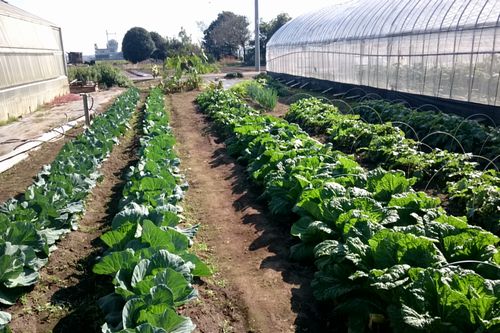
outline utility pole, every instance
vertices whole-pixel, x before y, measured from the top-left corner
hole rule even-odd
[[[255,70],[260,73],[261,68],[260,67],[260,38],[259,19],[258,0],[255,0]]]

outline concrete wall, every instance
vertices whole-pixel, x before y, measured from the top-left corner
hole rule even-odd
[[[64,95],[69,93],[69,88],[66,75],[61,77],[53,79],[26,84],[19,86],[4,89],[0,89],[0,121],[4,121],[11,117],[18,117],[35,111],[40,105],[52,101],[55,97]]]

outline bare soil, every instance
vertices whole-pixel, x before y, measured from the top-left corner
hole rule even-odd
[[[283,103],[278,101],[275,108],[270,112],[266,113],[277,117],[282,118],[285,116],[289,109],[289,105]]]
[[[37,332],[101,332],[100,325],[105,321],[96,303],[97,299],[111,292],[113,288],[108,277],[97,276],[92,273],[92,268],[96,258],[103,251],[99,236],[108,229],[109,222],[118,210],[118,204],[125,181],[123,176],[130,166],[136,162],[137,137],[135,135],[135,129],[131,129],[123,136],[119,145],[115,146],[110,156],[102,165],[100,171],[103,176],[103,181],[94,188],[86,203],[87,210],[79,223],[79,230],[71,232],[57,244],[58,248],[51,256],[47,265],[40,270],[41,278],[31,292],[23,296],[19,302],[6,310],[12,314],[11,328],[14,333]],[[30,161],[40,157],[35,155]]]
[[[201,285],[201,301],[185,308],[185,312],[191,316],[202,332],[324,332],[310,286],[312,268],[288,260],[289,247],[294,243],[289,233],[291,223],[271,216],[265,208],[257,202],[258,194],[246,180],[245,170],[226,154],[225,146],[211,129],[209,121],[197,111],[193,102],[198,92],[174,94],[171,98],[172,112],[171,123],[178,141],[178,148],[185,174],[190,185],[185,202],[190,217],[203,225],[197,237],[198,247],[213,264],[217,273]]]

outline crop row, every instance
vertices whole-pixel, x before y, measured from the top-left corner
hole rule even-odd
[[[352,331],[363,332],[369,327],[390,328],[395,332],[434,331],[470,332],[475,331],[497,331],[500,327],[500,292],[498,237],[478,227],[468,225],[466,218],[449,216],[440,205],[439,199],[412,189],[412,179],[407,179],[402,171],[385,171],[381,167],[367,172],[350,156],[332,149],[332,144],[320,144],[296,125],[274,117],[262,115],[246,105],[231,92],[218,89],[211,89],[199,95],[197,101],[203,111],[214,121],[214,125],[225,138],[228,152],[246,164],[250,179],[263,188],[262,198],[267,200],[270,211],[275,214],[289,214],[293,211],[299,217],[290,230],[301,241],[291,248],[292,259],[301,260],[315,260],[317,271],[312,283],[314,295],[332,309],[332,315],[345,320]]]
[[[94,119],[92,125],[76,138],[65,144],[54,161],[49,165],[44,166],[34,182],[26,191],[21,200],[11,199],[0,206],[0,304],[11,305],[31,286],[39,280],[39,269],[47,263],[49,254],[56,249],[55,243],[65,234],[78,227],[78,218],[85,212],[85,198],[100,179],[99,167],[108,156],[121,135],[126,131],[130,118],[134,111],[139,97],[138,90],[130,89],[119,97],[105,113]],[[8,313],[0,311],[0,332],[11,319]]]
[[[120,203],[121,209],[112,220],[112,229],[101,236],[108,249],[93,269],[94,273],[113,276],[114,292],[100,299],[99,304],[105,315],[106,322],[103,326],[103,332],[173,332],[180,333],[193,331],[195,326],[190,319],[176,314],[177,307],[197,297],[197,292],[191,284],[195,276],[207,276],[211,274],[209,268],[195,255],[188,251],[198,227],[182,228],[178,224],[182,222],[181,207],[177,205],[184,195],[187,185],[179,171],[179,161],[173,149],[175,141],[164,106],[163,95],[159,88],[154,88],[147,99],[143,128],[144,136],[140,139],[139,160],[137,165],[130,168]]]
[[[475,120],[465,118],[456,115],[433,111],[423,111],[411,109],[399,103],[392,103],[381,100],[362,101],[352,108],[352,112],[361,115],[365,121],[372,123],[390,122],[397,123],[406,132],[407,136],[415,139],[419,141],[423,141],[430,146],[461,153],[468,152],[493,160],[500,155],[500,129],[496,128],[496,124],[492,123],[490,127],[480,123]],[[479,115],[481,118],[485,115]]]
[[[424,148],[419,142],[406,138],[404,132],[390,123],[376,124],[367,123],[361,120],[359,115],[347,115],[340,113],[336,107],[314,98],[301,100],[291,105],[285,119],[298,124],[303,128],[315,134],[328,135],[328,141],[332,143],[334,147],[348,153],[356,152],[359,159],[368,164],[375,165],[380,165],[388,169],[398,169],[405,170],[409,176],[414,177],[418,185],[423,188],[437,190],[449,196],[451,208],[459,214],[468,216],[470,223],[479,225],[495,233],[500,232],[500,178],[494,169],[481,171],[476,162],[472,162],[470,154],[451,153],[445,150]]]

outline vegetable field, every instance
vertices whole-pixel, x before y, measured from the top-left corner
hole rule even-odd
[[[284,118],[271,115],[278,95],[261,80],[224,90],[212,84],[201,91],[165,95],[161,88],[129,89],[82,134],[65,144],[55,159],[35,175],[32,186],[0,205],[0,332],[222,332],[500,332],[500,181],[496,164],[498,129],[432,113],[414,114],[403,105],[374,101],[359,102],[348,114],[319,98],[304,98],[290,105]],[[462,144],[427,133],[444,131],[448,125]],[[120,149],[125,157],[111,173],[106,171]],[[68,277],[53,272],[67,270],[75,273]],[[88,233],[88,237],[74,238],[77,233]]]

